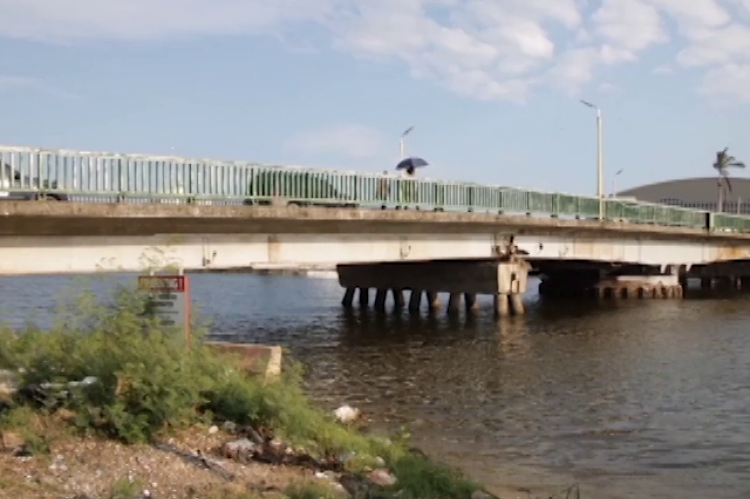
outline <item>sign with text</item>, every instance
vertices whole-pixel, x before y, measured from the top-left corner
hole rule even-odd
[[[155,316],[160,318],[165,325],[177,327],[184,331],[186,340],[189,340],[190,332],[190,305],[189,280],[187,276],[181,275],[146,275],[138,277],[138,290],[149,293],[151,309]]]

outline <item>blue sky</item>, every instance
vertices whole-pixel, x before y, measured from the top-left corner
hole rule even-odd
[[[604,117],[604,157],[607,189],[614,171],[624,169],[618,188],[677,177],[710,175],[714,152],[727,145],[736,157],[750,161],[750,25],[750,0],[0,0],[0,144],[173,154],[370,171],[392,169],[398,159],[398,135],[411,124],[416,127],[407,140],[407,151],[430,160],[429,176],[579,193],[595,192],[595,113],[578,102],[582,97],[601,106]]]

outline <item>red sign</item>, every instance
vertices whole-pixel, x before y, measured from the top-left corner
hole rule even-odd
[[[138,290],[149,293],[153,312],[166,325],[178,327],[184,331],[186,340],[189,346],[190,330],[190,305],[189,280],[187,276],[181,275],[149,275],[138,277]]]
[[[140,290],[155,292],[173,292],[184,293],[187,287],[186,283],[187,277],[183,275],[170,276],[164,275],[150,275],[146,276],[138,276],[138,286]]]

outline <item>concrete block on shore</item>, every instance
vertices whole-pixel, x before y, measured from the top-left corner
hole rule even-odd
[[[282,350],[280,346],[271,346],[265,345],[212,341],[205,344],[217,352],[232,354],[240,358],[240,367],[247,372],[254,375],[261,375],[267,378],[277,377],[281,374],[282,354]]]

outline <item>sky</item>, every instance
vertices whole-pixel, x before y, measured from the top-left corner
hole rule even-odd
[[[409,125],[416,127],[406,138],[406,154],[424,157],[430,164],[420,175],[591,195],[596,189],[596,112],[580,103],[581,98],[600,106],[603,118],[603,159],[607,192],[618,170],[617,189],[673,178],[711,175],[715,152],[726,147],[740,160],[750,158],[750,0],[0,0],[0,144],[162,154],[365,171],[393,170],[399,158],[399,136]]]

